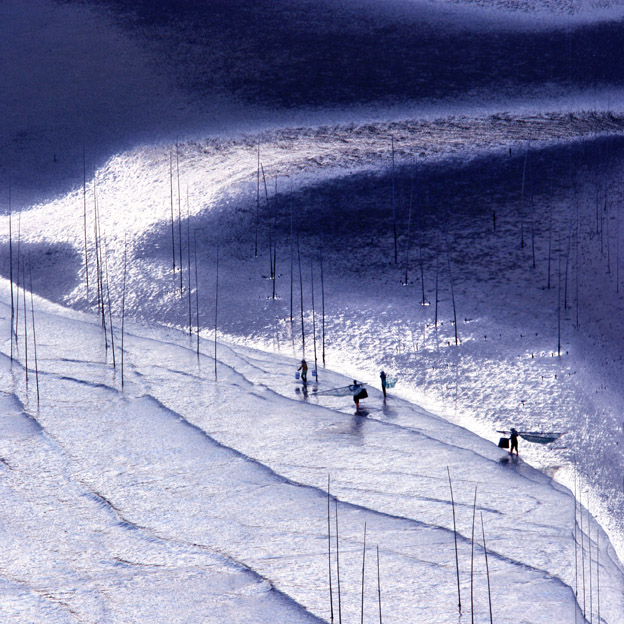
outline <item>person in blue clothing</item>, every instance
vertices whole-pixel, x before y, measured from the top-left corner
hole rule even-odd
[[[514,450],[515,449],[517,457],[519,455],[518,448],[518,435],[519,435],[516,429],[512,427],[511,429],[510,442],[510,449],[509,454],[512,455]]]
[[[386,391],[387,387],[386,380],[386,376],[385,372],[381,369],[380,376],[382,389],[384,397],[384,401],[386,398]]]

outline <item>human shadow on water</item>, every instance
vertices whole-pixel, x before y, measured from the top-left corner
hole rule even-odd
[[[359,410],[354,412],[350,422],[350,434],[361,436],[364,424],[366,420],[366,415],[365,410]]]
[[[512,456],[508,454],[505,455],[498,460],[500,464],[505,465],[517,466],[518,465],[520,461],[518,456]]]
[[[306,383],[302,383],[302,385],[295,388],[295,393],[299,396],[301,396],[304,401],[308,401],[309,395],[308,384]]]
[[[389,406],[386,401],[384,401],[382,406],[381,411],[383,415],[389,418],[396,418],[398,414],[397,410],[393,407]]]

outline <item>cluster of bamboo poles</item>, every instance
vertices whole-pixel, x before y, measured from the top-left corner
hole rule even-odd
[[[328,475],[327,490],[327,527],[328,549],[328,577],[330,612],[330,620],[332,624],[336,621],[336,612],[334,608],[334,595],[337,594],[337,623],[342,624],[342,609],[340,575],[340,560],[338,510],[338,500],[334,497],[334,536],[335,540],[334,557],[332,559],[332,528],[330,482]],[[474,580],[475,574],[475,547],[478,543],[476,533],[477,487],[475,487],[472,518],[470,582],[470,611],[472,624],[475,622]],[[458,602],[457,607],[461,617],[462,614],[461,585],[457,534],[456,515],[452,481],[450,471],[447,466],[452,510]],[[489,614],[490,624],[494,623],[493,614],[491,584],[487,545],[482,512],[480,516],[481,530],[481,545],[484,555],[487,579]],[[365,522],[364,529],[362,556],[361,591],[361,601],[360,612],[362,624],[364,620],[365,573],[367,545],[366,547],[367,526]],[[378,611],[379,623],[382,624],[382,602],[379,545],[376,550]],[[336,591],[334,591],[334,577],[336,581]],[[332,568],[335,560],[335,575]]]
[[[90,238],[89,209],[87,198],[87,179],[86,155],[83,147],[83,228],[84,250],[85,298],[87,305],[95,305],[100,317],[107,360],[110,348],[113,368],[117,370],[117,353],[118,349],[115,343],[115,329],[113,319],[113,296],[111,285],[112,280],[109,269],[109,251],[106,237],[101,224],[100,209],[98,198],[97,179],[93,178],[93,196],[91,220],[92,224],[92,234]],[[127,244],[124,240],[123,270],[121,302],[121,356],[120,360],[121,382],[122,388],[124,384],[124,354],[125,314],[127,267]]]
[[[410,283],[409,273],[410,269],[410,253],[412,241],[412,215],[415,203],[417,207],[416,219],[419,259],[418,264],[420,276],[421,292],[421,299],[420,304],[424,306],[429,305],[426,295],[423,254],[422,223],[421,207],[417,197],[415,186],[415,166],[412,160],[410,183],[409,203],[406,233],[405,264],[402,282],[405,287]],[[443,223],[438,238],[436,257],[434,306],[434,325],[437,329],[439,322],[440,254],[445,258],[448,276],[453,314],[455,345],[459,345],[460,341],[458,333],[457,312],[454,283],[447,230],[448,226],[448,214],[443,219]],[[394,263],[398,265],[398,244],[396,198],[395,167],[395,154],[394,137],[391,137],[392,214],[394,245]]]
[[[600,609],[600,538],[598,529],[595,535],[595,544],[592,543],[591,524],[591,517],[588,503],[583,507],[581,499],[581,495],[575,474],[574,491],[574,552],[575,574],[575,594],[578,606],[582,611],[583,619],[591,624],[601,622]],[[578,612],[575,608],[575,622],[577,622]]]
[[[575,290],[575,328],[580,328],[579,303],[580,247],[582,239],[580,205],[573,167],[573,148],[570,144],[568,162],[570,194],[569,211],[565,223],[558,226],[553,222],[553,206],[551,201],[548,214],[547,269],[546,289],[557,288],[557,341],[556,352],[559,357],[562,353],[562,321],[563,311],[572,309],[572,291]],[[620,287],[620,209],[617,203],[615,213],[615,263],[612,258],[610,224],[613,219],[610,204],[614,202],[610,196],[607,179],[599,180],[599,160],[604,159],[606,168],[609,164],[609,140],[604,143],[604,154],[600,154],[600,145],[596,148],[593,184],[595,188],[595,227],[589,224],[590,239],[600,242],[600,255],[605,258],[607,275],[612,275],[612,265],[615,264],[615,287],[618,294]],[[519,231],[519,246],[521,250],[530,244],[532,269],[536,269],[537,212],[531,144],[529,140],[525,150],[522,168],[518,211]],[[457,314],[447,232],[448,215],[442,221],[436,258],[435,281],[435,328],[438,324],[440,256],[445,257],[449,277],[455,330],[455,345],[460,344],[457,332]],[[405,264],[402,284],[409,285],[410,255],[412,232],[412,216],[414,204],[418,205],[412,173],[406,234]],[[397,210],[395,172],[395,140],[391,136],[391,181],[392,215],[394,242],[394,263],[399,264],[397,236]],[[425,278],[423,264],[423,248],[421,232],[421,214],[418,206],[417,220],[421,292],[421,305],[428,305],[425,293]],[[554,164],[551,171],[550,195],[553,196]],[[571,276],[574,263],[576,267],[576,276],[574,283]],[[494,231],[496,231],[496,216],[494,211]]]
[[[595,227],[591,224],[589,214],[582,218],[577,182],[575,178],[573,145],[568,146],[568,182],[570,194],[569,207],[566,222],[557,226],[553,224],[553,205],[551,201],[548,217],[547,272],[546,289],[557,288],[557,356],[562,355],[562,312],[575,308],[574,328],[580,329],[580,308],[579,283],[582,271],[580,249],[582,241],[596,240],[600,246],[599,254],[605,259],[607,275],[612,275],[612,259],[610,223],[614,220],[611,205],[615,203],[615,284],[616,294],[620,289],[620,202],[614,202],[610,195],[607,176],[599,177],[600,169],[606,170],[609,165],[609,139],[604,140],[604,154],[600,154],[602,145],[597,144],[594,153],[594,174],[593,178],[595,211]],[[530,233],[532,268],[536,268],[535,242],[536,236],[536,213],[530,141],[526,148],[523,167],[519,208],[520,230],[520,248],[525,248],[525,221],[528,213],[530,217]],[[553,196],[554,165],[550,174],[550,195]],[[586,228],[586,234],[581,230],[584,224]],[[600,160],[604,160],[604,167],[600,166]],[[556,285],[552,278],[556,272]],[[575,277],[572,281],[573,264]]]
[[[475,545],[477,494],[477,486],[475,486],[473,506],[471,540],[471,556],[470,579],[470,604],[471,624],[474,624],[475,619],[474,590]],[[452,481],[449,468],[447,466],[447,472],[450,492],[452,511],[455,554],[457,587],[458,601],[458,609],[460,616],[462,613],[461,588],[457,534],[456,515]],[[482,545],[485,561],[488,592],[488,600],[490,624],[493,624],[493,612],[491,586],[487,546],[482,512],[480,514],[482,541]]]
[[[22,354],[24,362],[25,385],[27,394],[29,386],[29,367],[34,366],[37,408],[40,404],[40,394],[37,347],[37,340],[32,280],[32,265],[29,253],[28,258],[28,284],[30,295],[30,321],[28,312],[26,259],[21,249],[21,214],[18,214],[18,224],[17,247],[15,255],[13,249],[13,220],[10,191],[9,193],[9,268],[11,312],[10,337],[10,357],[11,363]],[[29,321],[31,326],[32,356],[29,365]],[[22,341],[20,344],[20,326],[23,327]],[[22,306],[22,319],[20,322],[20,299]]]
[[[186,290],[187,312],[187,324],[189,338],[195,333],[195,349],[199,361],[200,355],[200,330],[201,332],[198,269],[198,253],[197,228],[192,228],[192,243],[191,239],[191,224],[189,191],[187,186],[186,193],[186,228],[182,225],[182,203],[179,148],[176,143],[175,156],[175,185],[174,181],[174,154],[170,151],[169,158],[171,237],[172,265],[172,273],[175,289],[182,301]],[[218,353],[217,349],[219,297],[219,246],[218,241],[215,246],[215,281],[214,304],[214,338],[213,342],[214,360],[214,378],[218,380],[217,357]],[[186,229],[186,266],[184,260],[184,246],[183,233]],[[193,306],[193,291],[195,295],[195,301]],[[193,311],[196,315],[193,321]],[[177,210],[173,207],[177,204]],[[186,272],[186,280],[183,279]]]
[[[256,198],[254,256],[258,258],[260,224],[262,220],[267,226],[267,238],[269,262],[269,278],[271,282],[271,299],[276,300],[279,296],[277,292],[277,237],[275,232],[280,212],[278,201],[278,177],[275,177],[273,200],[270,200],[265,170],[260,158],[260,148],[258,144],[257,153]],[[291,327],[291,334],[294,340],[295,308],[295,282],[297,278],[295,270],[295,255],[297,266],[299,289],[299,302],[302,357],[306,358],[306,334],[304,292],[304,271],[301,252],[299,232],[295,225],[292,201],[290,207],[290,235],[289,239],[290,293],[289,319]],[[321,318],[319,331],[317,331],[315,296],[315,259],[310,259],[310,288],[313,350],[314,354],[314,370],[318,373],[319,349],[323,368],[326,364],[325,333],[325,286],[322,244],[318,251],[318,263],[320,271],[321,301]],[[261,216],[261,179],[264,194],[265,214]]]
[[[328,548],[328,571],[330,614],[330,622],[342,624],[342,602],[340,572],[340,554],[338,508],[338,500],[334,497],[334,507],[335,511],[334,518],[335,533],[332,535],[330,479],[328,475],[327,494],[327,526]],[[364,624],[365,573],[366,569],[366,558],[367,546],[366,541],[368,524],[364,523],[361,578],[361,591],[360,612],[361,624]],[[382,602],[379,546],[376,544],[377,588],[377,598],[379,623],[382,624]],[[335,575],[333,570],[332,549],[332,537],[335,538]],[[336,577],[336,590],[334,590],[333,578]],[[334,609],[334,595],[336,596],[336,609]]]
[[[175,157],[175,179],[174,174],[174,153],[169,153],[170,185],[172,271],[175,291],[182,301],[186,290],[187,319],[184,323],[188,328],[188,336],[196,335],[195,348],[199,360],[200,354],[200,333],[201,329],[198,270],[198,240],[196,228],[191,229],[189,191],[186,191],[186,228],[183,228],[179,149],[176,144]],[[109,271],[109,252],[101,222],[97,188],[97,178],[93,179],[93,202],[91,216],[87,199],[86,158],[83,149],[83,218],[84,240],[84,265],[86,300],[88,305],[95,305],[99,312],[104,333],[106,353],[111,352],[113,369],[117,369],[117,352],[112,303],[114,299]],[[122,290],[121,294],[121,385],[124,386],[124,351],[128,258],[128,244],[124,239]],[[217,342],[219,279],[219,251],[217,246],[216,255],[215,311],[214,318],[214,374],[217,379]],[[93,233],[89,235],[91,220],[93,224]],[[184,254],[184,242],[186,242],[186,254]],[[193,303],[193,290],[196,298]]]

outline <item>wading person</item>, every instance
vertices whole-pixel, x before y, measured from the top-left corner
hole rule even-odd
[[[387,387],[386,380],[386,375],[383,369],[380,373],[381,385],[384,397],[385,400],[386,398],[386,391]]]
[[[509,454],[512,455],[514,450],[515,449],[517,457],[519,455],[518,448],[518,435],[519,435],[516,429],[512,427],[511,429],[510,442],[510,449]]]
[[[303,360],[302,358],[300,367],[296,370],[301,371],[301,378],[304,383],[307,383],[307,376],[308,366],[304,358]]]

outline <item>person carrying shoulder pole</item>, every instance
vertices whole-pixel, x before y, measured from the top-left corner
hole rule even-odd
[[[307,376],[308,366],[304,358],[303,360],[302,358],[300,367],[296,370],[301,371],[301,378],[303,382],[303,383],[307,383]]]

